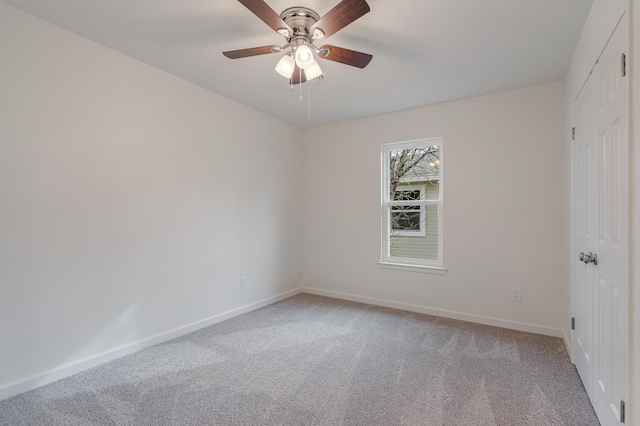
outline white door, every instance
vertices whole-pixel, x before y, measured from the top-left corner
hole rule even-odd
[[[574,329],[574,362],[590,397],[592,396],[594,366],[593,368],[594,290],[593,268],[578,259],[584,258],[584,254],[594,250],[594,219],[593,215],[595,178],[595,144],[591,135],[592,120],[591,95],[591,86],[587,83],[574,103],[575,125],[575,140],[573,148],[574,166],[574,246],[582,255],[575,255],[574,272],[574,281],[573,300],[575,324]]]
[[[575,104],[576,140],[574,148],[574,219],[575,223],[574,314],[576,321],[574,340],[577,352],[574,360],[602,425],[619,425],[624,421],[621,406],[626,397],[626,363],[628,314],[627,310],[628,296],[629,171],[628,128],[629,93],[628,78],[623,75],[623,56],[626,51],[628,34],[627,20],[624,16],[611,38]],[[579,253],[585,253],[583,262],[578,259]]]
[[[622,59],[627,47],[627,20],[625,16],[608,44],[591,76],[597,93],[597,103],[595,113],[595,127],[597,138],[597,160],[596,223],[595,249],[599,261],[594,266],[596,282],[595,307],[596,329],[596,359],[594,399],[600,405],[595,407],[603,425],[618,424],[621,415],[620,405],[626,394],[626,374],[628,279],[627,257],[628,251],[629,172],[628,127],[629,78],[623,77]]]

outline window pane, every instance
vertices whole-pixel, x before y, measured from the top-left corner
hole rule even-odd
[[[416,189],[417,190],[395,190],[394,195],[393,199],[396,200],[420,200],[420,190]]]
[[[441,199],[440,198],[440,192],[439,177],[438,175],[438,179],[429,181],[426,183],[425,192],[425,197],[424,199],[433,201]]]
[[[421,198],[410,198],[419,196],[416,188],[426,185],[426,192],[421,199],[435,200],[439,200],[439,183],[440,147],[437,145],[420,147],[391,150],[389,153],[389,192],[390,200],[419,199]],[[404,188],[398,192],[398,185]]]
[[[438,260],[438,219],[438,205],[421,206],[424,211],[420,225],[416,227],[416,212],[418,217],[420,217],[419,212],[413,211],[408,212],[392,210],[390,212],[391,222],[389,240],[389,257],[409,258],[429,260]],[[407,218],[399,220],[394,224],[394,215],[401,215],[405,214]],[[414,214],[411,220],[407,217]],[[406,226],[411,228],[402,228],[402,226]]]

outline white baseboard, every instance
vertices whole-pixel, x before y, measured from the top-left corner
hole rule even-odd
[[[303,291],[299,288],[252,303],[173,329],[133,342],[97,353],[93,355],[63,364],[47,370],[0,385],[0,400],[6,399],[19,394],[53,382],[107,362],[173,339],[200,329],[257,309],[303,292]]]
[[[301,288],[302,292],[312,294],[380,306],[436,316],[494,326],[509,329],[556,337],[565,338],[563,330],[544,326],[478,315],[464,313],[403,303],[373,298],[338,292],[322,290],[311,288]]]

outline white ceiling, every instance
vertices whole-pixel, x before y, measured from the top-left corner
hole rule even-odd
[[[251,107],[299,126],[309,127],[564,79],[574,49],[593,0],[367,0],[372,11],[319,44],[330,44],[372,54],[374,58],[367,68],[361,69],[325,60],[319,61],[326,76],[323,82],[311,87],[309,119],[307,88],[303,91],[304,101],[298,102],[298,86],[292,94],[287,81],[273,70],[281,54],[274,54],[231,60],[222,55],[223,51],[275,44],[284,45],[284,39],[235,0],[1,0],[5,3]],[[290,6],[307,6],[324,16],[340,0],[266,0],[278,14]]]

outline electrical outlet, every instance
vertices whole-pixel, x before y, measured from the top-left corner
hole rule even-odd
[[[518,288],[513,288],[512,291],[512,301],[517,302],[521,302],[522,300],[522,290]]]
[[[240,287],[241,289],[245,289],[247,286],[247,281],[246,277],[241,277],[240,280]]]

